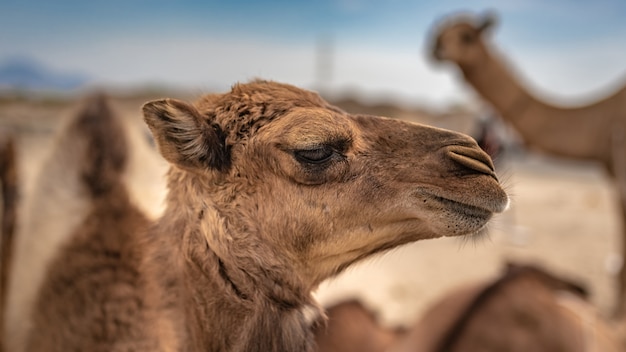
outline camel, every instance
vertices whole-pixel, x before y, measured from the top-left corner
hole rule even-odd
[[[54,158],[63,160],[61,168],[44,171],[40,181],[57,192],[68,186],[79,199],[73,199],[62,227],[66,233],[57,254],[51,259],[26,321],[23,332],[8,332],[10,351],[314,351],[313,324],[323,312],[310,293],[321,281],[370,256],[410,242],[444,236],[463,236],[481,233],[492,216],[508,207],[509,199],[497,179],[491,160],[470,137],[459,133],[381,117],[349,114],[323,101],[317,94],[282,83],[257,80],[243,84],[235,84],[229,93],[207,95],[192,103],[169,98],[148,102],[141,109],[162,156],[169,162],[167,206],[158,220],[149,220],[130,199],[122,177],[128,164],[124,130],[103,96],[92,97],[61,134],[47,165],[54,166]],[[54,179],[61,170],[69,179]],[[62,208],[69,205],[59,202],[48,206]]]
[[[7,351],[19,351],[24,349],[13,346],[18,341],[22,341],[18,345],[22,346],[25,339],[24,335],[32,325],[31,319],[27,319],[31,314],[37,294],[51,262],[74,228],[84,220],[89,204],[84,194],[85,190],[81,185],[81,165],[84,161],[78,152],[85,150],[88,140],[96,138],[81,130],[75,121],[75,114],[83,113],[77,109],[85,109],[89,106],[97,107],[97,100],[95,96],[84,108],[79,105],[66,109],[65,118],[58,129],[64,131],[52,138],[45,158],[38,166],[35,172],[35,179],[29,182],[28,177],[22,177],[18,180],[20,188],[20,212],[17,222],[14,245],[10,253],[11,274],[8,279],[9,290],[6,294],[7,302],[4,319],[7,323],[4,330],[12,345]],[[143,130],[147,131],[147,126],[136,116],[130,116],[112,102],[107,102],[107,109],[116,114],[124,132],[128,152],[126,166],[124,170],[123,183],[128,187],[132,202],[153,220],[162,211],[165,188],[165,184],[158,175],[165,175],[165,162],[155,149],[150,147]],[[2,260],[9,258],[5,251]],[[31,164],[32,160],[19,160]]]
[[[328,327],[315,330],[320,352],[341,352],[356,351],[379,352],[455,352],[524,351],[550,352],[557,351],[580,352],[615,352],[623,350],[623,342],[619,340],[618,326],[607,323],[587,300],[587,290],[579,284],[559,277],[538,266],[516,263],[508,264],[501,276],[493,280],[469,283],[456,288],[445,294],[438,300],[408,329],[391,329],[381,326],[372,312],[358,301],[342,302],[328,309]]]
[[[522,264],[509,264],[501,277],[490,282],[469,284],[451,291],[429,308],[405,337],[388,350],[394,352],[428,352],[521,351],[615,352],[623,350],[616,330],[603,319],[586,299],[586,290],[578,284],[558,277],[537,266]]]
[[[496,21],[494,15],[488,14],[484,16],[461,15],[443,21],[438,25],[434,37],[432,52],[434,59],[439,62],[451,62],[457,65],[466,81],[487,101],[488,101],[503,119],[511,123],[529,146],[555,156],[584,160],[596,161],[606,169],[610,177],[615,181],[619,194],[623,233],[622,256],[626,258],[626,85],[607,98],[585,106],[566,108],[552,105],[537,98],[522,85],[511,71],[495,52],[487,41],[486,34]],[[626,313],[626,270],[623,265],[619,277],[619,288],[617,308],[618,315]]]

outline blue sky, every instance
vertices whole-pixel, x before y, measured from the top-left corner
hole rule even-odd
[[[259,77],[278,80],[313,88],[316,82],[315,57],[318,38],[332,38],[333,63],[328,88],[338,91],[354,87],[373,100],[381,92],[403,102],[439,106],[471,98],[471,92],[455,77],[452,69],[433,66],[426,58],[425,45],[430,29],[437,19],[452,12],[493,10],[499,15],[499,24],[494,33],[494,42],[532,87],[560,99],[584,99],[626,78],[626,1],[616,0],[581,1],[577,0],[442,0],[438,1],[376,0],[257,1],[247,0],[200,1],[188,0],[128,0],[92,1],[3,0],[0,4],[0,62],[16,57],[31,57],[56,70],[83,73],[92,77],[95,84],[124,86],[151,83],[169,84],[197,90],[226,89],[234,82]]]

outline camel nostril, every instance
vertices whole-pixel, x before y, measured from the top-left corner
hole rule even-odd
[[[446,148],[446,155],[457,163],[467,168],[493,177],[497,179],[494,165],[490,157],[478,147],[470,147],[458,145],[451,145]]]

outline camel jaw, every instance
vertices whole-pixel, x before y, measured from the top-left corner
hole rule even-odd
[[[442,194],[442,192],[432,190],[420,189],[417,195],[428,208],[437,212],[445,214],[436,221],[436,231],[440,236],[451,237],[461,236],[474,234],[483,231],[487,224],[492,219],[493,215],[504,211],[509,208],[510,200],[504,192],[496,192],[488,200],[481,197],[473,198],[461,198],[453,194]]]

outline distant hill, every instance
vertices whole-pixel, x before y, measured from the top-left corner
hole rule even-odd
[[[69,73],[55,72],[41,64],[29,58],[13,58],[0,64],[0,88],[8,89],[31,90],[61,90],[65,91],[77,89],[84,85],[88,82],[88,78],[84,75]]]

